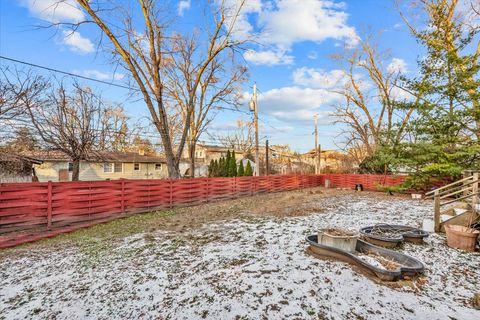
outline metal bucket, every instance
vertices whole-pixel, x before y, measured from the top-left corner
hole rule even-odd
[[[356,248],[357,241],[359,237],[359,233],[347,230],[341,230],[347,233],[351,233],[348,235],[335,235],[328,233],[333,229],[323,229],[318,231],[318,242],[319,244],[335,248],[351,253],[355,252]]]

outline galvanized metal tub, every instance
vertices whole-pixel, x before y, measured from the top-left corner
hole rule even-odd
[[[357,266],[367,273],[375,276],[384,281],[394,281],[408,277],[413,277],[423,273],[424,269],[423,263],[416,259],[405,254],[380,247],[373,245],[361,240],[357,240],[356,249],[356,253],[351,253],[332,247],[319,244],[318,241],[317,235],[310,235],[306,239],[310,246],[308,252],[316,256],[331,258],[349,263]],[[394,270],[388,270],[380,268],[368,263],[357,256],[360,253],[374,253],[393,261],[397,263],[398,267]]]
[[[408,226],[402,225],[379,224],[379,225],[364,227],[360,229],[360,233],[365,240],[376,245],[388,248],[393,248],[405,241],[408,242],[420,244],[424,242],[424,238],[428,236],[428,232],[420,229]],[[389,237],[371,233],[376,230],[378,230],[387,232],[392,231],[395,235]]]

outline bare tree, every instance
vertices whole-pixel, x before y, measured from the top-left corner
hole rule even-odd
[[[17,131],[28,124],[26,121],[28,117],[26,108],[27,104],[36,104],[42,99],[44,91],[48,88],[49,84],[42,77],[35,74],[29,70],[20,70],[16,68],[1,67],[0,70],[0,134],[3,140],[7,142],[7,135],[13,135]]]
[[[373,155],[378,145],[397,145],[401,140],[405,129],[414,111],[413,106],[405,110],[399,106],[400,95],[405,92],[400,87],[400,81],[401,71],[392,66],[385,65],[390,58],[387,52],[379,52],[376,46],[371,44],[368,38],[358,48],[347,51],[347,55],[333,57],[343,63],[346,81],[341,89],[334,91],[344,98],[344,102],[337,106],[335,114],[338,122],[346,125],[346,130],[343,135],[346,139],[346,144],[348,148],[356,150],[355,155]]]
[[[235,65],[235,54],[230,54],[228,58],[220,55],[214,58],[203,73],[198,72],[201,65],[198,61],[202,54],[199,46],[198,35],[194,34],[190,36],[176,36],[174,40],[175,53],[171,53],[172,62],[167,68],[167,83],[166,88],[168,97],[173,100],[183,121],[188,128],[188,147],[190,163],[190,176],[195,177],[195,149],[199,138],[214,118],[218,109],[227,106],[238,107],[241,96],[239,85],[246,80],[246,67]],[[190,122],[186,121],[190,112]],[[194,86],[198,80],[198,87]]]
[[[101,97],[95,94],[88,88],[83,88],[78,84],[74,84],[74,89],[71,93],[62,85],[57,89],[52,89],[43,100],[41,105],[26,103],[27,110],[34,128],[46,145],[62,152],[69,156],[73,164],[72,180],[75,181],[79,180],[79,166],[81,160],[91,159],[94,156],[99,154],[94,152],[99,149],[112,128],[112,112],[104,103]]]
[[[218,142],[225,147],[230,149],[242,151],[245,155],[251,153],[254,147],[254,132],[253,123],[250,121],[237,120],[236,127],[233,131],[229,131],[223,134],[219,133],[213,134],[215,133],[209,132],[210,138]]]
[[[98,147],[103,150],[123,151],[128,144],[129,144],[130,136],[135,133],[135,127],[133,130],[129,128],[128,123],[129,117],[125,113],[123,106],[119,105],[115,106],[110,106],[105,109],[105,115],[102,119],[102,127],[110,129],[108,130],[103,130],[100,134]]]
[[[171,56],[175,49],[171,41],[172,37],[168,36],[165,24],[164,11],[156,0],[138,0],[133,3],[129,4],[129,8],[119,5],[112,8],[109,3],[99,0],[76,0],[87,15],[89,20],[81,21],[70,25],[75,29],[88,22],[92,22],[99,27],[103,35],[111,45],[110,50],[114,58],[127,70],[140,91],[150,113],[152,121],[160,135],[167,162],[169,176],[173,178],[180,178],[179,164],[188,133],[195,105],[195,96],[201,81],[215,59],[227,49],[235,49],[243,42],[236,39],[233,35],[235,23],[245,0],[241,0],[235,8],[227,7],[225,1],[215,2],[213,15],[208,18],[212,27],[205,31],[207,45],[200,55],[201,59],[197,61],[196,73],[191,75],[195,80],[191,82],[187,99],[187,110],[181,137],[177,147],[174,146],[170,134],[170,125],[165,96],[166,82],[164,72],[166,67],[172,63]],[[133,13],[138,8],[143,18],[134,22]]]
[[[15,130],[13,138],[9,141],[3,146],[0,146],[0,152],[3,151],[13,153],[20,153],[30,152],[35,150],[39,148],[39,144],[36,138],[31,131],[27,126],[23,126],[16,130]]]

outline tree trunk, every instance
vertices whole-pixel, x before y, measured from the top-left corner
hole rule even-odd
[[[73,166],[72,177],[72,181],[79,181],[80,162],[80,160],[78,159],[74,159],[72,160]]]
[[[175,159],[173,155],[167,155],[166,157],[168,173],[168,177],[171,179],[177,179],[181,178],[181,176],[179,166]]]
[[[164,123],[160,123],[156,122],[155,125],[160,135],[164,149],[166,160],[167,161],[168,177],[171,179],[177,179],[181,178],[179,166],[179,159],[176,158],[174,154],[169,134],[168,134],[166,117],[164,117]],[[184,148],[181,144],[178,148]],[[152,114],[153,117],[153,111]]]
[[[195,141],[190,141],[189,147],[190,163],[190,177],[193,178],[195,177],[195,153],[196,145]]]

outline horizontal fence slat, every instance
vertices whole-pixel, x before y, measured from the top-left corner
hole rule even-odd
[[[64,230],[73,230],[81,227],[103,222],[130,214],[162,209],[196,205],[212,201],[266,193],[279,192],[325,185],[326,180],[330,180],[331,188],[354,188],[356,184],[362,184],[365,190],[376,190],[379,185],[397,185],[402,183],[406,177],[397,176],[342,174],[322,174],[320,175],[294,175],[247,177],[182,179],[175,180],[165,179],[122,180],[34,183],[0,183],[0,249],[6,243],[19,243],[18,239],[12,240],[11,233],[33,230],[37,233],[40,227],[45,237],[56,234],[53,229],[60,226]],[[28,239],[40,238],[37,234]],[[445,182],[439,179],[438,184]],[[46,228],[50,220],[51,226]],[[8,238],[6,242],[1,241]]]

